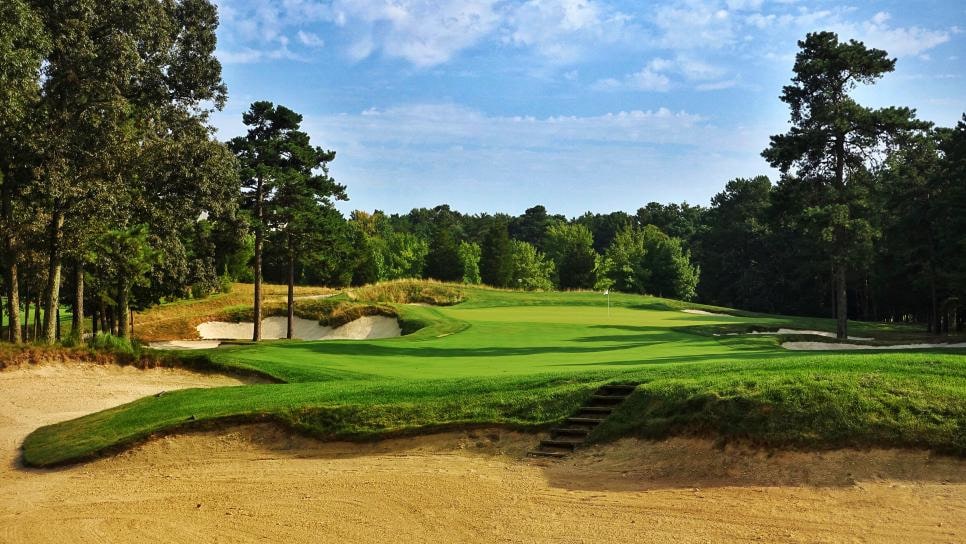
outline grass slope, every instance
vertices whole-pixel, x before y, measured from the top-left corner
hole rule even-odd
[[[167,431],[228,419],[272,419],[318,437],[360,439],[460,425],[504,425],[533,428],[553,424],[570,414],[600,383],[631,382],[643,385],[594,436],[597,441],[623,436],[660,437],[692,432],[753,441],[768,446],[820,447],[879,445],[924,447],[966,455],[966,351],[806,353],[784,351],[773,336],[713,336],[714,331],[783,327],[834,330],[833,321],[740,313],[728,316],[683,314],[684,303],[651,297],[612,294],[609,315],[604,297],[596,293],[525,293],[467,287],[464,302],[446,308],[395,304],[405,329],[416,333],[389,340],[304,342],[280,341],[223,348],[197,357],[217,368],[261,373],[283,383],[180,391],[139,400],[113,409],[36,430],[24,442],[24,461],[38,467],[80,460]],[[853,334],[910,337],[912,329],[855,323]],[[346,294],[356,299],[389,300],[372,289]]]

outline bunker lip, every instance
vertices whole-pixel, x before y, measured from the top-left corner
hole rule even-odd
[[[682,312],[691,314],[696,315],[715,316],[722,317],[734,317],[728,314],[712,312],[704,310],[696,309],[683,309]]]
[[[883,345],[851,344],[847,343],[816,342],[785,342],[780,345],[787,350],[799,350],[803,351],[810,350],[820,351],[843,350],[900,350],[923,349],[966,349],[966,342],[954,343],[930,343]]]
[[[316,321],[294,317],[293,338],[301,340],[350,340],[379,339],[397,337],[402,334],[398,319],[384,316],[364,316],[339,327],[330,327],[321,325]],[[196,326],[200,338],[204,340],[245,340],[253,338],[253,323],[249,322],[234,323],[219,321],[209,321]],[[262,339],[286,339],[287,317],[269,317],[262,320]]]

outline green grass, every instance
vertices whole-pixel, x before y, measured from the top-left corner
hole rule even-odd
[[[463,303],[443,308],[396,304],[406,336],[389,340],[304,342],[278,341],[228,347],[191,357],[215,368],[260,373],[282,383],[177,391],[36,430],[24,442],[24,461],[31,466],[46,466],[76,461],[148,438],[151,434],[222,421],[272,419],[321,438],[365,439],[458,426],[489,425],[537,428],[561,421],[604,382],[629,382],[643,384],[616,414],[593,434],[596,441],[625,436],[661,437],[679,433],[745,440],[776,447],[913,446],[966,455],[966,351],[808,353],[785,351],[774,336],[714,336],[715,332],[780,327],[834,330],[833,321],[734,312],[728,316],[693,315],[678,311],[689,304],[651,297],[613,294],[609,316],[605,297],[597,293],[525,293],[468,287]],[[853,323],[851,334],[909,338],[917,334],[912,328]]]

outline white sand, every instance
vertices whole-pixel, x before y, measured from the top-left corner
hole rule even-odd
[[[700,315],[716,316],[727,317],[733,317],[727,314],[710,312],[702,310],[696,309],[683,309],[682,312],[691,314]]]
[[[402,335],[397,319],[383,316],[366,316],[336,328],[322,326],[316,321],[296,317],[294,321],[293,338],[303,340],[364,339],[372,339],[396,337]],[[196,327],[201,338],[207,340],[251,339],[253,332],[253,323],[249,322],[236,323],[224,322],[205,322]],[[286,337],[287,325],[287,317],[270,317],[262,320],[262,339],[280,339]]]
[[[152,342],[148,344],[149,348],[166,350],[173,349],[184,349],[188,350],[203,349],[211,349],[216,348],[222,343],[217,340],[176,340],[172,341],[162,341]]]
[[[886,350],[909,349],[952,348],[966,348],[966,342],[958,343],[948,343],[930,344],[926,343],[914,344],[888,345],[868,345],[839,343],[817,342],[786,342],[780,345],[785,348],[791,350]]]
[[[778,335],[787,334],[812,335],[830,338],[836,338],[836,333],[825,331],[780,328],[776,331],[757,331],[746,334],[780,334]],[[873,340],[873,338],[867,337],[848,336],[847,338],[851,340]]]

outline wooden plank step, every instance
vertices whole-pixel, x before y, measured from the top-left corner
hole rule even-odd
[[[587,424],[591,424],[595,425],[600,423],[604,421],[604,418],[581,417],[568,417],[564,422],[570,423]]]
[[[616,391],[624,392],[628,394],[632,393],[638,387],[637,385],[623,384],[609,384],[601,387],[600,390],[608,390],[618,392]]]
[[[584,406],[579,409],[579,412],[587,412],[605,414],[609,414],[613,411],[613,407],[609,406]]]
[[[627,399],[627,395],[614,395],[596,394],[591,396],[590,400],[595,401],[621,402]]]
[[[557,428],[551,429],[551,434],[569,435],[580,436],[584,436],[588,435],[591,431],[591,429],[583,428],[569,428],[561,427]]]
[[[528,456],[540,457],[564,458],[567,454],[566,452],[554,451],[547,451],[533,450],[528,452]]]
[[[584,440],[572,440],[550,439],[545,439],[540,442],[539,447],[542,448],[565,448],[573,450],[579,445],[584,443]]]

